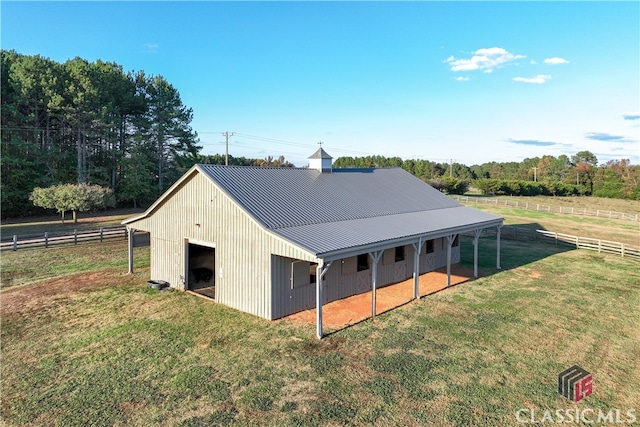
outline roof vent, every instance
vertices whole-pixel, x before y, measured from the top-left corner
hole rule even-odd
[[[309,157],[309,169],[314,169],[324,173],[328,173],[332,172],[332,157],[325,151],[320,147],[316,152]]]

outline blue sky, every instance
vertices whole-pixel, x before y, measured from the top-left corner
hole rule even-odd
[[[147,74],[162,75],[179,90],[184,104],[194,110],[193,128],[199,133],[204,154],[225,153],[223,131],[234,132],[228,152],[235,156],[258,157],[283,155],[298,166],[304,166],[320,140],[332,156],[384,155],[447,162],[451,159],[469,165],[493,161],[517,161],[546,154],[570,156],[585,149],[595,153],[600,162],[623,157],[640,164],[640,2],[120,2],[1,2],[1,47],[30,55],[38,54],[62,62],[77,56],[93,61],[99,59],[121,64],[125,71],[144,70]]]

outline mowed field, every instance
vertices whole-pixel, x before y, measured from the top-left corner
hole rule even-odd
[[[623,420],[632,408],[640,420],[640,261],[537,242],[502,240],[502,271],[495,268],[495,239],[485,236],[480,239],[480,278],[412,302],[354,326],[335,331],[319,342],[314,336],[315,326],[285,319],[270,322],[182,292],[158,292],[145,287],[149,274],[149,250],[136,250],[136,274],[126,275],[126,241],[2,253],[2,289],[0,296],[2,355],[1,421],[8,426],[110,426],[311,425],[508,426],[519,425],[515,412],[523,410],[540,420],[546,410],[593,410],[620,410]],[[593,218],[583,218],[521,210],[492,208],[506,217],[509,224],[540,224],[546,228],[565,227],[587,237],[600,227],[606,235],[638,233],[638,229]],[[575,404],[557,394],[557,374],[576,363],[593,374],[593,395]],[[473,266],[472,238],[462,237],[462,265]]]

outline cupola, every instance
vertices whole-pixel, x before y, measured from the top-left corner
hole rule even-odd
[[[325,151],[320,147],[316,152],[309,157],[309,169],[313,169],[325,173],[332,173],[332,157]]]

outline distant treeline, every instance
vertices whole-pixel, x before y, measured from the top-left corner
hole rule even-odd
[[[340,157],[335,160],[334,168],[361,167],[401,167],[419,178],[444,191],[460,195],[471,185],[487,194],[528,195],[591,195],[603,197],[640,200],[640,165],[630,165],[629,159],[611,160],[599,166],[596,156],[588,151],[581,151],[570,157],[563,155],[556,157],[548,155],[541,157],[528,158],[520,162],[493,162],[470,166],[458,163],[440,163],[426,160],[404,159],[397,157],[372,156],[362,157]]]
[[[119,64],[100,61],[92,62],[78,58],[59,63],[40,56],[23,55],[13,51],[0,50],[1,58],[0,104],[1,126],[1,212],[3,217],[43,212],[28,199],[34,188],[73,183],[98,185],[112,189],[118,206],[145,206],[151,203],[195,163],[226,164],[223,155],[201,156],[198,136],[191,127],[193,111],[183,104],[179,92],[164,77],[147,75],[142,71],[124,71]],[[571,194],[591,194],[610,197],[639,199],[639,166],[630,166],[627,160],[612,161],[599,166],[592,152],[580,152],[570,158],[566,156],[527,159],[523,162],[490,163],[468,167],[458,163],[451,164],[377,156],[355,158],[343,157],[336,160],[333,167],[401,167],[445,192],[464,193],[470,184],[494,193],[523,194],[524,185],[507,184],[507,181],[537,181],[546,185],[542,193],[557,193],[563,188]],[[228,157],[228,164],[288,167],[294,166],[283,157],[258,159]],[[550,187],[548,183],[561,183],[567,185]],[[499,185],[489,180],[503,180]]]

